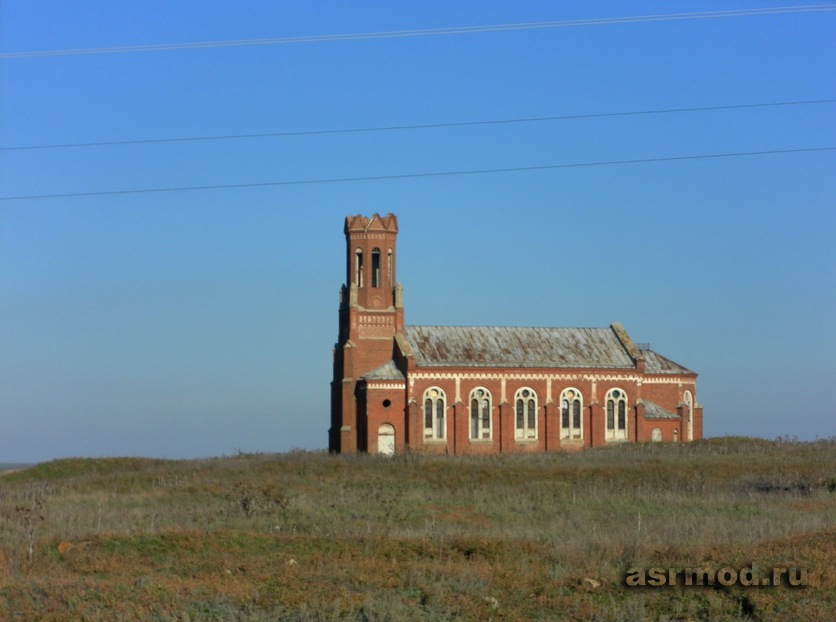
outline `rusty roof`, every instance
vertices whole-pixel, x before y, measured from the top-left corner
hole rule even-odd
[[[491,367],[514,368],[614,368],[630,369],[635,367],[633,359],[625,346],[625,339],[629,347],[633,345],[623,328],[616,323],[606,328],[479,327],[467,326],[405,326],[405,336],[419,367]],[[644,358],[646,373],[669,374],[691,374],[695,373],[648,348],[634,351]],[[623,333],[619,339],[619,330]]]
[[[634,362],[612,328],[560,328],[429,326],[405,326],[405,336],[413,351],[418,367],[461,366],[465,367],[580,368],[634,368]]]

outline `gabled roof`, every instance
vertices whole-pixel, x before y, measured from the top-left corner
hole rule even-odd
[[[540,367],[567,368],[634,368],[634,362],[612,328],[543,328],[519,327],[405,326],[405,336],[412,349],[417,367],[440,367],[444,366],[525,368]]]
[[[401,371],[397,367],[393,361],[389,361],[363,375],[364,380],[395,380],[404,381],[405,377]]]
[[[678,415],[666,410],[660,406],[647,400],[643,400],[645,407],[645,418],[652,419],[681,419]]]

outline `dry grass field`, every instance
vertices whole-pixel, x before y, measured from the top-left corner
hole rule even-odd
[[[623,445],[570,454],[482,457],[437,457],[409,454],[387,459],[370,456],[330,456],[324,453],[250,454],[195,461],[132,459],[66,459],[0,476],[0,620],[172,621],[361,620],[828,620],[836,615],[836,438],[812,443],[726,438],[683,444]],[[628,569],[673,568],[747,568],[766,578],[774,567],[805,570],[804,585],[754,586],[742,585],[631,587],[624,584]]]

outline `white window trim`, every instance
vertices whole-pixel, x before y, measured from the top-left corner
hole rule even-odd
[[[492,433],[493,427],[492,423],[493,415],[493,404],[492,395],[490,391],[484,387],[475,387],[470,393],[467,404],[469,439],[473,442],[488,442],[492,440]],[[477,435],[473,437],[472,412],[472,402],[475,398],[479,403],[477,410]],[[487,400],[488,404],[488,424],[487,429],[484,428],[482,414],[482,400]],[[485,392],[482,396],[476,396],[479,391]]]
[[[693,441],[693,405],[694,401],[690,391],[686,390],[683,395],[683,401],[685,405],[685,413],[687,418],[686,425],[686,441]]]
[[[515,392],[515,396],[513,404],[514,430],[514,434],[516,442],[532,442],[538,439],[539,408],[537,392],[529,387],[522,387]],[[528,401],[533,399],[534,403],[534,426],[532,430],[529,426],[528,423],[529,414],[528,409]],[[519,428],[517,424],[518,400],[524,400],[523,409],[523,427]],[[524,391],[528,391],[532,394],[528,396],[523,396]]]
[[[422,402],[422,413],[424,424],[424,442],[441,442],[446,440],[447,406],[446,394],[444,390],[436,386],[432,386],[425,390]],[[431,421],[431,427],[427,427],[426,422],[426,403],[428,399],[432,402]],[[442,402],[442,408],[443,418],[440,424],[440,429],[437,415],[438,401]],[[437,394],[433,395],[434,390]]]
[[[608,391],[605,398],[604,407],[605,429],[606,440],[618,442],[627,440],[629,427],[629,411],[628,406],[627,393],[619,387],[614,387]],[[618,404],[624,402],[624,408],[625,418],[623,431],[618,428]],[[614,403],[613,414],[613,429],[609,428],[608,423],[608,411],[610,400]],[[617,391],[621,394],[617,397],[614,395]]]
[[[584,437],[584,408],[583,395],[576,387],[568,387],[560,393],[559,407],[559,411],[558,415],[560,419],[561,440],[571,442],[573,441],[578,442],[582,441]],[[578,435],[575,435],[574,422],[574,413],[572,409],[572,402],[576,399],[580,402],[580,420],[579,424]],[[567,401],[569,406],[569,424],[568,428],[563,426],[563,409],[564,401]],[[570,398],[568,394],[574,391],[574,396]]]

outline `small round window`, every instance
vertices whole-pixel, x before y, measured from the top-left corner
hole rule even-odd
[[[389,399],[385,399],[382,403],[384,407],[385,408],[389,408],[391,404],[391,402]]]

